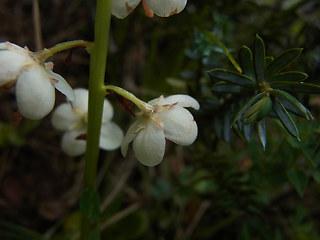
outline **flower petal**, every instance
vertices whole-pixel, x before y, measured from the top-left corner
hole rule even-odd
[[[180,145],[184,146],[192,144],[197,137],[198,131],[197,125],[193,118],[192,114],[187,110],[177,105],[172,108],[166,111],[160,112],[158,116],[163,124],[163,128],[166,138]]]
[[[61,144],[62,150],[68,155],[73,157],[81,155],[85,153],[86,145],[86,141],[82,139],[77,139],[80,135],[85,134],[85,130],[73,130],[75,131],[70,131],[65,133],[63,136]]]
[[[80,110],[84,113],[87,113],[88,109],[88,90],[83,88],[78,88],[74,90],[75,96],[75,100],[72,104],[73,108],[76,109]]]
[[[101,121],[110,121],[112,119],[113,115],[113,108],[110,102],[106,99],[104,100],[103,111],[103,120]]]
[[[17,100],[18,108],[22,115],[30,119],[40,119],[47,115],[52,109],[54,105],[55,97],[54,87],[53,87],[48,78],[44,69],[38,65],[34,66],[30,66],[22,72],[18,78],[16,86],[16,96]]]
[[[154,166],[160,163],[164,157],[165,145],[165,138],[164,134],[163,129],[159,128],[150,122],[145,125],[145,128],[140,130],[136,136],[133,141],[133,149],[135,153],[136,158],[143,164],[147,166]]]
[[[177,106],[184,107],[190,107],[196,109],[194,110],[199,110],[200,108],[200,106],[197,100],[192,97],[188,95],[180,94],[176,94],[178,95],[172,95],[164,98],[162,97],[149,101],[148,103],[152,105],[159,105],[176,104]]]
[[[112,3],[112,15],[113,15],[121,19],[122,19],[129,15],[137,6],[140,2],[142,0],[113,0]]]
[[[117,148],[121,145],[123,138],[123,132],[119,126],[112,122],[109,122],[105,124],[102,124],[101,128],[100,143],[100,148],[101,148],[105,150],[113,150]]]
[[[45,64],[48,76],[51,78],[51,82],[55,88],[67,97],[69,101],[74,102],[75,98],[75,94],[73,90],[64,78],[60,75],[56,73],[55,74],[52,70],[51,71],[49,66],[48,68],[48,63],[46,64]]]
[[[0,86],[2,86],[12,81],[15,81],[23,68],[24,64],[31,60],[26,50],[10,43],[9,42],[5,42],[0,44],[0,67],[1,65],[0,72]],[[19,50],[15,49],[19,47]]]
[[[184,9],[187,3],[187,0],[147,0],[147,2],[150,7],[155,14],[161,17],[167,17],[180,12]]]
[[[124,157],[126,156],[128,148],[128,146],[133,140],[137,135],[137,131],[139,127],[141,124],[140,120],[136,120],[129,128],[127,131],[126,135],[125,135],[121,145],[121,152]]]
[[[78,121],[78,117],[74,112],[70,104],[68,103],[64,103],[55,108],[55,109],[53,113],[51,121],[54,128],[58,130],[65,131],[71,130],[71,127]]]
[[[18,52],[22,54],[28,54],[29,52],[30,51],[26,48],[27,47],[23,48],[15,44],[8,41],[0,43],[0,50],[7,50],[14,51]]]

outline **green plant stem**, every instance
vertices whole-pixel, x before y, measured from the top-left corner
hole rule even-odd
[[[85,158],[84,181],[84,189],[96,189],[96,183],[97,165],[99,153],[99,142],[104,98],[106,93],[104,87],[104,79],[106,67],[107,56],[111,14],[111,8],[112,0],[97,0],[96,11],[94,35],[94,44],[90,50],[91,55],[90,62],[89,94],[88,113],[88,118],[87,141]],[[93,227],[91,221],[82,215],[81,238],[83,240],[87,240]]]
[[[141,100],[131,93],[126,90],[121,88],[117,86],[111,85],[107,85],[103,88],[105,88],[105,91],[113,93],[111,92],[113,92],[127,99],[135,104],[138,108],[144,112],[149,113],[147,112],[152,112],[153,109],[152,106]]]
[[[90,48],[91,45],[92,47],[92,43],[87,41],[81,40],[72,40],[74,41],[63,42],[56,45],[48,49],[46,48],[40,51],[34,53],[34,55],[38,60],[39,62],[43,63],[50,57],[56,53],[73,48],[80,47]]]

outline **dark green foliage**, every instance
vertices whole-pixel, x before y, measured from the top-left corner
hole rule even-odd
[[[308,75],[304,73],[295,71],[286,72],[275,75],[268,79],[268,81],[271,85],[271,87],[273,83],[274,84],[278,85],[280,81],[280,85],[282,80],[284,83],[285,81],[284,85],[288,85],[288,82],[298,82],[298,83],[303,81],[304,80],[308,77]],[[302,85],[300,84],[299,84],[300,86]]]
[[[298,130],[295,124],[290,115],[284,106],[276,99],[274,102],[273,107],[278,117],[282,124],[290,134],[300,140]]]
[[[245,69],[240,73],[222,69],[211,69],[208,73],[213,84],[212,89],[213,93],[219,93],[223,99],[225,97],[221,94],[233,94],[237,105],[239,101],[244,101],[249,98],[239,109],[235,111],[231,120],[232,127],[237,121],[243,135],[248,139],[248,131],[244,134],[244,125],[252,124],[254,125],[258,124],[258,132],[262,143],[265,148],[266,142],[265,136],[261,137],[261,126],[259,122],[268,116],[271,116],[271,110],[274,110],[273,118],[278,118],[289,134],[299,139],[299,133],[294,120],[292,114],[305,117],[307,119],[312,119],[312,116],[307,108],[294,97],[286,91],[294,94],[302,92],[310,94],[315,93],[320,90],[320,86],[302,82],[307,78],[307,74],[297,71],[283,71],[301,54],[301,49],[294,48],[285,51],[275,58],[266,58],[264,41],[257,34],[254,44],[253,54],[249,48],[245,46],[241,48],[239,55],[241,69]],[[230,89],[228,92],[228,85]]]
[[[270,81],[268,78],[273,77],[288,66],[296,59],[298,58],[302,51],[302,49],[293,48],[285,51],[282,53],[271,62],[268,65],[266,71],[266,79],[268,79],[268,81]],[[301,82],[303,80],[302,78]]]
[[[102,223],[101,239],[182,240],[232,239],[237,240],[307,240],[320,239],[319,203],[320,193],[320,128],[319,121],[320,37],[319,25],[320,5],[318,0],[197,0],[190,0],[186,9],[179,14],[168,18],[147,19],[140,5],[124,20],[113,18],[106,77],[107,83],[122,86],[145,101],[164,95],[183,93],[193,96],[200,102],[201,109],[192,113],[198,125],[198,137],[193,145],[184,147],[178,146],[168,141],[164,160],[158,167],[148,168],[136,162],[130,150],[126,159],[121,156],[120,151],[108,152],[101,151],[98,170],[101,177],[98,181],[102,206],[107,199],[108,205],[99,214],[99,194],[90,191],[84,194],[81,201],[79,196],[70,190],[82,181],[71,181],[63,170],[73,166],[81,172],[83,158],[69,158],[61,151],[60,144],[61,133],[54,131],[50,124],[50,116],[39,123],[23,120],[17,128],[12,123],[12,117],[6,113],[17,111],[12,92],[1,91],[0,155],[2,176],[0,200],[2,221],[0,225],[0,239],[44,239],[68,240],[77,238],[81,224],[79,202],[83,213],[95,224]],[[44,46],[49,47],[61,41],[76,39],[92,40],[94,1],[40,1]],[[21,31],[32,26],[31,1],[3,1],[0,14],[3,20],[1,33],[2,39],[29,46],[34,51],[33,31]],[[74,61],[69,66],[63,63],[64,53],[52,59],[55,64],[55,70],[62,75],[75,87],[87,87],[88,68],[88,55],[76,50],[72,52]],[[18,180],[33,183],[32,188],[26,188],[21,203],[16,203],[7,197],[20,195],[16,185],[8,185],[6,175]],[[133,119],[121,110],[118,104],[113,102],[115,112],[113,120],[125,130]],[[64,212],[53,220],[47,220],[40,214],[43,209],[50,213]],[[95,240],[99,235],[98,224],[90,236]],[[45,167],[57,170],[58,174],[46,174]],[[45,177],[39,180],[34,172],[44,172]],[[63,208],[70,200],[79,199],[73,205]],[[57,93],[57,102],[62,101],[61,94]],[[68,171],[68,175],[77,175],[77,171]],[[42,208],[53,202],[54,208]],[[50,189],[56,183],[63,187]],[[132,161],[132,168],[127,165]]]
[[[266,63],[265,46],[263,41],[257,34],[255,41],[254,48],[253,63],[255,71],[255,77],[257,82],[259,81],[261,82],[265,80],[266,70]]]
[[[85,189],[82,194],[80,201],[80,209],[84,217],[85,216],[88,220],[92,221],[96,221],[100,219],[100,209],[99,211],[100,201],[99,194],[96,190],[92,189]]]
[[[244,75],[234,72],[223,69],[214,69],[208,72],[210,76],[214,79],[213,82],[218,82],[222,81],[226,82],[230,84],[233,84],[245,87],[249,87],[249,88],[254,86],[255,82],[254,80]]]
[[[301,171],[298,169],[288,169],[286,173],[288,178],[295,188],[300,196],[303,196],[305,190],[307,185],[308,178],[305,173]]]

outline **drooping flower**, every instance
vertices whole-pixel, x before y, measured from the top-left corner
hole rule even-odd
[[[85,152],[86,144],[85,136],[87,131],[88,102],[88,90],[80,88],[74,90],[75,96],[75,100],[72,105],[68,103],[64,103],[58,106],[54,111],[52,117],[52,124],[57,130],[66,131],[62,139],[62,150],[70,156],[77,156],[81,155]],[[119,126],[110,120],[113,118],[113,108],[109,101],[105,99],[104,101],[102,122],[100,138],[100,148],[107,150],[114,150],[120,146],[123,138],[123,133]]]
[[[145,10],[147,16],[152,17],[154,12],[157,16],[163,17],[168,17],[174,14],[176,14],[182,11],[185,7],[187,3],[187,0],[114,0],[112,2],[112,14],[117,17],[122,19],[129,15],[138,5],[141,1]]]
[[[55,88],[65,95],[70,101],[74,101],[74,94],[72,89],[63,77],[53,72],[53,63],[49,62],[44,64],[40,63],[33,53],[26,48],[22,48],[9,42],[0,43],[0,87],[8,88],[16,84],[16,98],[19,112],[28,119],[40,119],[46,116],[53,108],[55,100]]]
[[[195,140],[198,132],[197,125],[191,113],[185,108],[190,107],[198,110],[200,107],[198,102],[193,98],[187,95],[173,95],[165,98],[163,96],[148,102],[148,108],[151,111],[143,111],[137,114],[137,119],[129,128],[124,138],[121,148],[122,156],[126,156],[129,144],[133,141],[133,150],[137,159],[143,164],[149,166],[154,166],[160,163],[164,156],[166,139],[180,145],[185,146],[192,144]]]

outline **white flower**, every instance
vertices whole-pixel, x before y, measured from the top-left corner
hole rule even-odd
[[[75,96],[75,100],[72,105],[65,103],[58,106],[54,111],[52,117],[52,123],[55,128],[67,132],[63,135],[62,142],[62,150],[71,156],[77,156],[82,155],[85,151],[86,146],[85,135],[87,131],[88,99],[88,90],[79,88],[74,90]],[[109,101],[104,100],[102,122],[100,140],[100,148],[107,150],[113,150],[119,147],[123,138],[123,132],[116,124],[110,121],[113,116],[113,108]]]
[[[142,112],[137,115],[137,119],[128,130],[121,146],[121,151],[124,157],[127,152],[129,143],[133,140],[133,150],[137,159],[143,164],[149,166],[154,166],[160,163],[164,157],[165,147],[165,138],[180,145],[185,146],[192,144],[196,138],[198,132],[197,125],[192,115],[185,107],[190,107],[198,110],[200,107],[198,102],[193,98],[187,95],[173,95],[165,98],[162,96],[147,103],[149,104],[148,108],[153,109],[149,112]]]
[[[112,3],[112,14],[117,17],[122,19],[124,18],[134,10],[140,2],[141,1],[142,1],[144,7],[148,16],[151,16],[148,14],[153,14],[153,12],[157,15],[161,17],[167,17],[180,12],[185,8],[187,1],[187,0],[113,0]]]
[[[59,75],[53,72],[53,63],[40,64],[33,54],[26,48],[22,48],[9,42],[0,43],[0,87],[10,87],[16,84],[16,96],[18,108],[22,115],[30,119],[40,119],[47,115],[53,108],[55,100],[55,93],[54,88],[65,94],[70,101],[74,101],[74,94],[72,89],[66,81]]]

